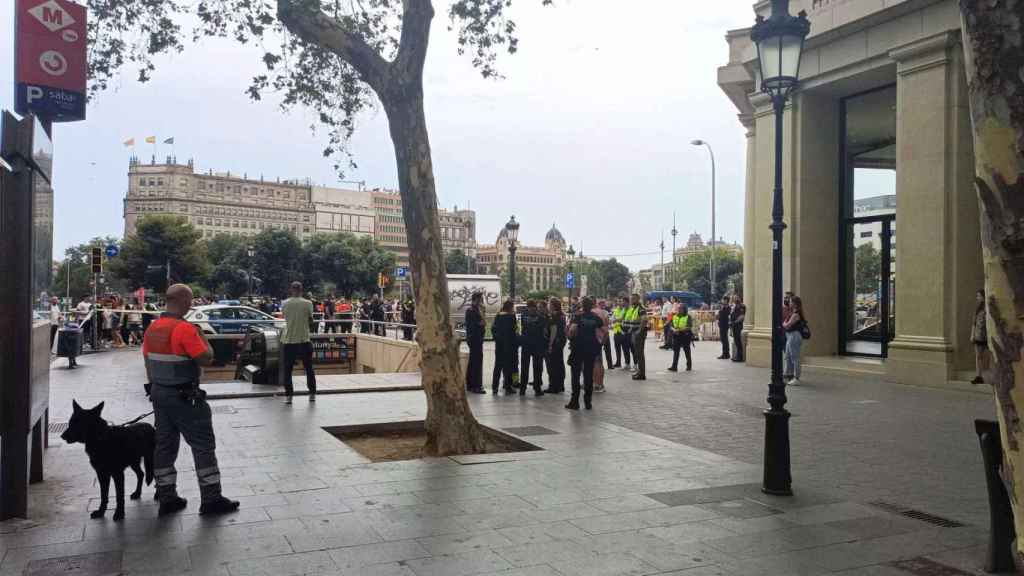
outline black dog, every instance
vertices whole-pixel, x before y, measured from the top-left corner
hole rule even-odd
[[[112,426],[100,417],[104,405],[103,401],[92,409],[83,409],[73,400],[73,412],[68,428],[60,437],[69,444],[80,442],[85,444],[85,448],[99,481],[101,493],[101,501],[99,509],[91,513],[91,518],[98,519],[104,516],[108,503],[109,482],[113,477],[116,493],[116,507],[113,519],[117,521],[124,519],[124,470],[130,466],[137,476],[137,488],[129,497],[134,500],[141,498],[143,478],[140,460],[145,464],[145,484],[150,485],[153,480],[153,462],[155,447],[155,429],[147,423],[139,423],[126,426]]]

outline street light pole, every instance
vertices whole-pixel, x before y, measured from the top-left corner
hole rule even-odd
[[[751,31],[751,38],[757,47],[762,91],[771,97],[775,118],[775,174],[772,205],[772,321],[772,369],[768,400],[770,408],[766,413],[764,473],[762,491],[774,495],[792,495],[789,432],[789,412],[784,408],[787,401],[782,372],[782,360],[785,334],[782,329],[782,258],[784,223],[782,189],[784,111],[788,98],[799,82],[799,72],[803,43],[810,31],[810,23],[802,10],[797,17],[789,15],[789,0],[772,0],[772,11],[768,20],[760,15]]]
[[[662,233],[661,241],[659,245],[661,254],[661,261],[660,268],[661,280],[659,290],[664,290],[665,278],[664,255],[665,244],[664,239],[664,233]]]
[[[248,279],[248,296],[251,306],[253,298],[253,260],[255,253],[254,246],[250,244],[247,248],[247,252],[249,268]]]
[[[678,232],[676,225],[676,215],[674,211],[673,216],[673,227],[671,231],[672,239],[672,251],[671,255],[672,263],[672,271],[671,290],[676,292],[676,239]]]
[[[520,224],[516,221],[513,215],[505,227],[509,244],[509,270],[510,292],[510,299],[514,304],[516,296],[516,262],[517,240]]]
[[[716,259],[715,255],[716,231],[716,164],[713,150],[709,143],[703,140],[697,139],[690,143],[695,146],[702,146],[706,147],[709,153],[711,162],[711,177],[712,181],[711,192],[711,238],[709,243],[710,253],[710,270],[709,274],[710,282],[710,299],[713,304],[716,299]]]

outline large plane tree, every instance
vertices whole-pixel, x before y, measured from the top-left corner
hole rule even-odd
[[[1018,565],[1024,557],[1024,466],[1021,461],[1024,439],[1019,410],[1024,400],[1024,355],[1024,176],[1024,2],[1017,0],[961,0],[964,46],[973,129],[977,190],[981,215],[983,258],[986,282],[989,347],[993,354],[993,366],[985,377],[994,386],[1004,450],[1003,480],[1011,497],[1016,524]]]
[[[427,453],[441,455],[482,452],[485,434],[470,411],[451,325],[430,144],[424,112],[423,72],[435,9],[432,0],[86,0],[90,13],[89,40],[90,94],[96,96],[124,66],[136,67],[140,81],[146,81],[155,72],[154,55],[183,50],[185,43],[205,37],[224,37],[259,47],[266,71],[254,78],[247,92],[256,101],[269,91],[283,95],[283,107],[301,106],[313,111],[329,137],[324,157],[333,157],[340,172],[353,165],[347,146],[361,112],[377,105],[386,113],[395,154],[415,292],[423,387],[427,398]],[[447,10],[461,53],[467,53],[484,77],[496,76],[496,58],[502,52],[516,52],[515,26],[508,13],[513,0],[447,0]],[[208,74],[217,73],[213,61]],[[548,5],[553,0],[533,0]],[[197,22],[193,30],[185,22]]]

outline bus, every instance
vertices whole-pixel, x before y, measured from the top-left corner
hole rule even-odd
[[[669,300],[674,296],[678,302],[684,303],[689,309],[699,309],[704,303],[702,296],[697,293],[689,291],[650,291],[645,294],[645,301],[648,301],[660,298],[663,302]]]

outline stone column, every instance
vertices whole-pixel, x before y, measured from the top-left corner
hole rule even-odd
[[[980,251],[969,248],[979,246],[977,204],[971,184],[972,164],[968,160],[973,155],[969,120],[965,121],[965,103],[958,33],[942,33],[889,52],[898,65],[897,189],[896,248],[896,335],[889,347],[888,378],[903,383],[923,385],[943,385],[955,375],[957,351],[970,343],[963,341],[972,292],[981,285]]]
[[[755,118],[751,115],[740,115],[739,119],[746,130],[746,160],[744,230],[743,251],[743,297],[747,310],[743,330],[748,334],[754,327],[756,279],[755,261],[756,243],[755,223],[752,210],[755,205],[757,188],[756,175],[756,139]]]

